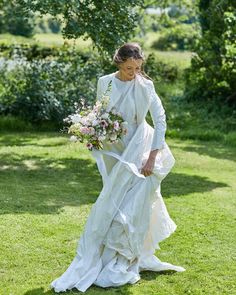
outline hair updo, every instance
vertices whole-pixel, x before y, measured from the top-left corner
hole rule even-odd
[[[130,58],[137,59],[142,59],[144,63],[145,59],[145,57],[143,52],[139,44],[134,42],[130,42],[124,44],[119,48],[115,51],[115,53],[113,57],[113,63],[118,66]],[[141,69],[140,74],[144,77],[150,80],[153,80],[143,71],[145,70]]]
[[[127,59],[131,58],[138,59],[142,59],[144,62],[144,55],[140,46],[138,43],[125,43],[118,49],[116,51],[113,57],[113,62],[117,65],[126,61]]]

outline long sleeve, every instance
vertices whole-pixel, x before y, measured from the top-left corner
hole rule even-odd
[[[149,110],[150,112],[151,117],[153,121],[154,129],[153,139],[151,147],[151,150],[160,149],[164,148],[165,138],[165,133],[167,128],[165,111],[164,109],[161,101],[155,90],[155,89],[154,85],[152,81],[150,81],[149,88],[149,94],[151,98],[151,102]]]
[[[97,84],[97,100],[100,100],[102,96],[102,87],[101,82],[102,84],[101,78],[99,78]]]

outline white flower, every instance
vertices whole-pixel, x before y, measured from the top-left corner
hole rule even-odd
[[[101,101],[102,101],[103,108],[104,106],[106,108],[107,107],[109,103],[109,98],[110,100],[109,96],[103,96]]]
[[[70,141],[72,142],[76,142],[77,141],[77,137],[73,135],[70,137]]]
[[[92,126],[95,126],[99,124],[99,120],[98,119],[95,119],[94,121],[93,119]]]
[[[106,136],[102,135],[98,137],[99,142],[100,141],[104,141],[106,138]]]
[[[111,134],[110,136],[110,140],[116,140],[117,136],[116,134]]]
[[[96,119],[96,117],[95,113],[91,112],[92,113],[89,113],[87,117],[88,117],[88,119],[92,121]]]
[[[87,125],[88,125],[89,121],[87,117],[82,117],[80,122],[82,123],[80,124]]]
[[[111,112],[112,114],[117,115],[118,112],[117,111],[115,107],[112,107]]]
[[[77,114],[71,116],[71,121],[74,123],[79,123],[81,120],[81,115]]]
[[[103,114],[102,113],[101,118],[106,119],[108,119],[109,115],[107,112]]]
[[[94,135],[95,133],[95,129],[93,127],[89,127],[89,133],[90,135]]]

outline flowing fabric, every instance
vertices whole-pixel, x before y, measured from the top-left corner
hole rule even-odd
[[[127,283],[132,284],[140,280],[140,272],[144,270],[159,271],[167,270],[184,271],[183,267],[160,261],[154,254],[156,249],[160,249],[159,243],[171,235],[175,230],[177,226],[170,217],[161,194],[161,182],[173,167],[175,160],[166,142],[162,142],[162,147],[156,157],[153,174],[147,177],[141,174],[141,169],[146,162],[153,146],[158,143],[155,138],[155,131],[141,115],[141,109],[142,103],[141,99],[137,102],[138,97],[144,97],[140,87],[148,88],[146,83],[144,87],[137,78],[127,83],[116,80],[114,73],[103,77],[106,85],[111,79],[112,85],[111,101],[108,110],[115,106],[128,123],[128,133],[115,144],[105,144],[104,149],[100,151],[96,150],[92,152],[103,180],[103,187],[89,214],[84,230],[79,240],[76,255],[67,270],[49,285],[57,292],[61,292],[75,288],[84,293],[92,284],[102,287],[119,286]],[[152,118],[156,114],[152,113]]]

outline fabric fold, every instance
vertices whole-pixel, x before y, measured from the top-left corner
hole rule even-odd
[[[106,149],[101,151],[95,150],[92,153],[103,181],[103,187],[89,214],[82,234],[78,242],[75,258],[64,273],[49,285],[57,292],[61,292],[75,288],[83,293],[93,284],[105,287],[136,283],[140,278],[139,271],[146,269],[153,270],[173,269],[177,271],[183,271],[183,268],[161,261],[154,255],[156,249],[160,248],[159,243],[172,234],[176,230],[176,225],[169,215],[161,194],[161,183],[176,162],[165,140],[162,149],[158,152],[155,162],[153,175],[146,177],[141,173],[141,169],[147,160],[151,149],[154,133],[154,129],[146,122],[145,117],[150,106],[150,99],[143,83],[137,78],[132,85],[135,97],[137,116],[137,125],[126,145],[124,141],[110,146],[110,150]],[[112,87],[109,109],[122,97],[117,88]],[[99,83],[105,87],[112,78],[114,83],[114,75],[108,75]],[[132,92],[127,92],[130,96]]]

